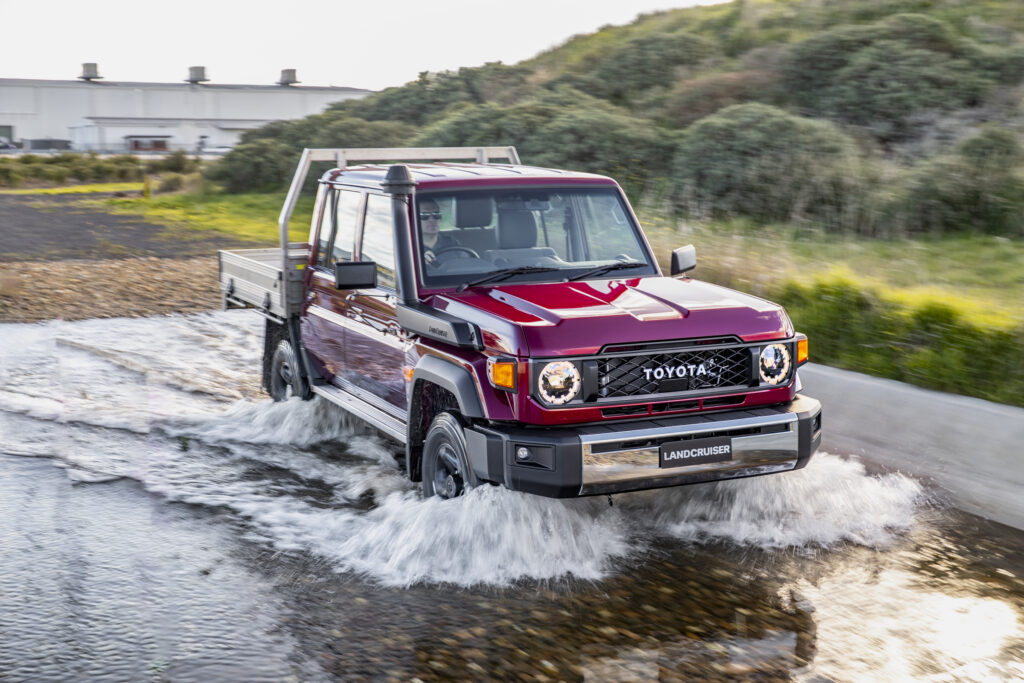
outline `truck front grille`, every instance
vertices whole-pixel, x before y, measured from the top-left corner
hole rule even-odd
[[[753,358],[749,347],[728,347],[707,349],[698,348],[680,351],[670,351],[632,356],[615,356],[598,359],[599,398],[635,397],[650,394],[747,387],[751,385],[753,377]]]

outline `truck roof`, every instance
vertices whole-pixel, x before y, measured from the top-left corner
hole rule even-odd
[[[582,184],[615,185],[615,181],[608,177],[594,174],[522,165],[502,164],[448,163],[405,163],[420,189],[439,189],[456,186],[465,187],[477,185],[513,184]],[[392,164],[374,164],[331,169],[321,176],[321,182],[348,184],[379,188]]]

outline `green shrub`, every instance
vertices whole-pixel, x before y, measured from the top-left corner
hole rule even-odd
[[[38,157],[34,157],[36,161],[30,162],[26,162],[22,161],[21,173],[26,180],[41,180],[45,178],[47,166]]]
[[[984,75],[974,70],[968,62],[928,50],[909,48],[900,41],[879,41],[853,54],[847,65],[834,74],[836,81],[821,93],[819,100],[821,110],[846,122],[867,127],[878,139],[887,140],[903,138],[912,130],[912,115],[929,110],[945,110],[975,105],[991,83]]]
[[[950,110],[973,105],[994,84],[993,73],[1005,71],[1012,72],[1016,62],[981,51],[971,43],[956,36],[947,24],[923,15],[904,14],[891,17],[870,26],[847,26],[820,33],[792,47],[783,69],[783,82],[791,101],[808,112],[836,118],[844,122],[867,127],[879,139],[888,141],[906,137],[912,133],[914,115],[931,110]]]
[[[168,193],[180,191],[184,185],[184,176],[180,173],[171,172],[163,175],[157,185],[156,190],[157,193]]]
[[[778,75],[769,71],[742,71],[714,74],[678,82],[666,96],[658,114],[659,118],[668,126],[684,128],[704,117],[732,105],[756,101],[770,103],[778,100]]]
[[[194,160],[189,158],[184,151],[180,149],[173,152],[159,162],[160,170],[167,171],[178,174],[190,172],[194,170],[197,164]]]
[[[454,109],[442,119],[423,129],[413,141],[413,145],[448,146],[506,144],[517,146],[521,153],[528,141],[534,138],[540,128],[558,114],[559,105],[542,100],[532,100],[508,107],[491,104],[475,106],[469,105]]]
[[[92,159],[90,162],[94,179],[98,181],[103,182],[114,180],[118,178],[118,167],[116,163],[106,159]]]
[[[494,105],[466,106],[453,112],[423,131],[413,144],[433,146],[464,146],[506,144],[515,145],[524,159],[531,164],[614,175],[632,197],[637,197],[651,180],[664,174],[667,170],[672,141],[647,120],[634,117],[623,110],[568,88],[562,88],[541,98],[506,107]]]
[[[810,282],[787,282],[770,295],[786,307],[796,327],[810,337],[812,359],[818,362],[911,383],[923,387],[1024,406],[1024,327],[1004,328],[985,326],[968,320],[946,301],[934,298],[908,304],[894,300],[845,276],[832,275]]]
[[[407,124],[395,121],[368,121],[361,119],[333,114],[324,116],[316,128],[294,146],[295,151],[299,152],[304,147],[342,148],[349,147],[404,147],[413,135],[415,129]]]
[[[23,171],[14,164],[0,163],[0,185],[8,187],[16,187],[20,186],[24,179]]]
[[[960,143],[952,153],[921,163],[910,175],[903,191],[897,198],[897,211],[902,228],[911,233],[944,233],[970,230],[985,233],[1024,236],[1024,182],[1017,170],[1024,161],[1024,149],[1016,135],[1011,131],[991,124]]]
[[[616,179],[631,198],[636,200],[654,179],[666,174],[672,151],[672,140],[646,121],[622,114],[598,110],[571,109],[561,112],[538,130],[536,137],[523,146],[523,152],[531,162],[541,166],[552,166],[609,175]]]
[[[257,140],[240,144],[208,169],[208,178],[223,183],[227,191],[234,193],[277,189],[286,184],[294,171],[297,160],[294,150],[284,143],[269,139],[257,139]]]
[[[761,221],[787,220],[796,217],[814,217],[832,229],[848,228],[851,222],[850,213],[854,198],[861,191],[860,162],[853,141],[830,124],[794,116],[774,107],[760,104],[745,104],[730,107],[696,122],[684,131],[674,162],[670,180],[676,205],[693,217],[744,216]]]
[[[223,183],[229,192],[242,192],[275,189],[285,186],[291,178],[302,148],[388,147],[404,147],[415,130],[410,124],[394,121],[369,121],[353,117],[344,111],[335,110],[294,121],[277,121],[244,134],[239,144],[220,160],[209,166],[204,172],[208,179]],[[315,183],[313,173],[310,182]]]
[[[42,168],[42,179],[59,185],[67,182],[70,174],[69,169],[65,166],[55,164],[51,164]]]
[[[715,50],[714,45],[706,39],[683,31],[673,33],[657,33],[640,36],[629,41],[601,61],[593,75],[601,84],[600,94],[613,100],[621,102],[639,92],[658,85],[667,86],[674,80],[673,71],[676,67],[695,64],[712,55]]]
[[[81,182],[87,182],[94,179],[94,171],[93,160],[89,157],[78,155],[68,163],[69,172],[71,177]]]
[[[435,73],[422,72],[416,80],[403,86],[390,88],[359,100],[349,100],[333,105],[332,109],[339,111],[348,116],[374,121],[393,120],[421,126],[439,117],[453,105],[461,103],[480,103],[491,100],[511,102],[510,98],[523,89],[529,89],[527,82],[528,69],[496,63],[489,63],[482,66]]]

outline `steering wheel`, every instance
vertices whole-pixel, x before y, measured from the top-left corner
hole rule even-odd
[[[439,257],[443,254],[450,252],[459,251],[464,253],[471,257],[479,259],[480,257],[477,251],[470,248],[462,246],[455,245],[453,246],[449,246],[434,252],[435,257]]]

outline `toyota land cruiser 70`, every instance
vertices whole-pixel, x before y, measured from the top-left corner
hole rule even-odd
[[[673,251],[669,276],[664,275],[621,188],[606,176],[522,166],[513,147],[468,148],[304,150],[280,217],[281,248],[220,252],[220,281],[226,307],[255,307],[267,318],[262,382],[274,400],[320,396],[341,406],[404,446],[404,468],[426,495],[456,497],[468,488],[486,483],[544,496],[573,497],[679,485],[783,472],[804,467],[821,442],[821,406],[799,392],[798,367],[807,360],[807,338],[797,333],[780,305],[687,277],[697,262],[692,245]],[[287,225],[300,190],[313,161],[332,161],[336,167],[320,176],[308,243],[288,243]]]

